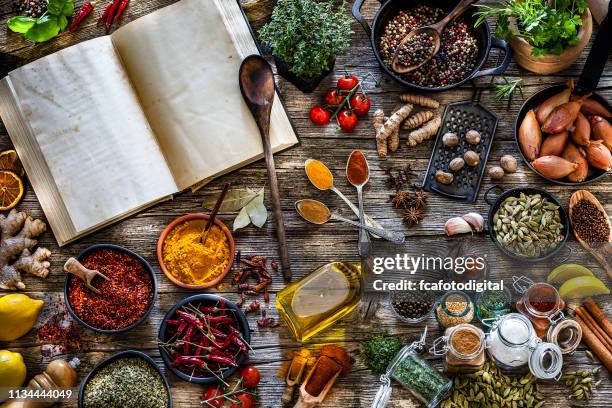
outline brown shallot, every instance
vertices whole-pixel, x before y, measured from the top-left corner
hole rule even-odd
[[[590,139],[591,131],[591,126],[588,119],[581,113],[579,112],[574,123],[574,128],[571,132],[571,136],[573,141],[578,145],[585,146],[589,143]]]
[[[578,168],[578,165],[574,163],[557,156],[548,155],[540,157],[532,162],[531,163],[534,168],[543,175],[551,179],[560,179],[567,176]]]
[[[612,126],[607,120],[600,116],[595,115],[590,117],[590,121],[593,132],[593,138],[596,140],[602,140],[604,145],[610,150],[612,151]]]
[[[568,87],[561,92],[550,97],[540,104],[536,109],[536,116],[537,120],[540,124],[544,124],[547,118],[554,109],[559,106],[565,103],[569,102],[571,93],[572,93],[574,85],[573,86],[573,81],[569,80],[568,83]]]
[[[533,110],[529,110],[522,122],[519,129],[519,145],[524,155],[528,161],[532,161],[538,158],[542,142],[542,134],[534,112]]]
[[[547,136],[544,140],[541,147],[540,156],[546,156],[550,155],[559,156],[561,155],[564,149],[568,139],[568,131],[562,131],[562,132],[555,134]]]
[[[572,182],[581,182],[585,180],[588,174],[588,163],[586,159],[585,155],[578,146],[571,142],[569,142],[566,146],[563,152],[562,157],[566,160],[574,163],[578,165],[577,169],[571,173],[567,176],[568,180]]]
[[[591,98],[585,98],[581,107],[581,111],[585,116],[593,115],[597,115],[605,117],[612,117],[612,113],[603,105],[597,101]],[[581,98],[578,96],[572,96],[571,100],[575,100]]]
[[[609,149],[605,146],[601,140],[597,140],[590,143],[585,147],[586,157],[588,162],[591,166],[602,170],[607,171],[611,168],[612,164],[612,156]]]
[[[552,134],[561,132],[570,128],[576,119],[584,99],[591,95],[590,94],[584,97],[563,104],[556,107],[548,116],[542,126],[542,131]]]

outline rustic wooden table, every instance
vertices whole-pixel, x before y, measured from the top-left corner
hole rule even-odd
[[[344,178],[344,167],[349,153],[356,148],[364,151],[371,163],[371,179],[365,191],[365,210],[390,230],[405,231],[409,242],[445,239],[442,225],[450,217],[474,211],[486,214],[488,208],[482,197],[483,191],[493,183],[485,176],[477,201],[473,203],[456,202],[437,196],[430,196],[426,218],[418,226],[407,228],[401,223],[400,215],[387,200],[391,190],[385,180],[384,168],[409,164],[419,173],[414,182],[422,179],[430,156],[432,141],[409,149],[405,143],[385,162],[379,161],[375,151],[374,134],[369,120],[361,121],[354,133],[341,133],[332,126],[323,128],[313,127],[308,117],[309,109],[346,69],[362,77],[370,71],[381,86],[368,85],[373,107],[390,111],[397,103],[402,87],[383,74],[372,53],[368,39],[356,21],[349,52],[337,59],[335,73],[328,76],[313,94],[303,94],[281,78],[277,78],[281,94],[301,141],[301,145],[275,156],[295,281],[328,260],[358,261],[356,232],[351,227],[339,224],[317,227],[305,224],[292,209],[295,200],[308,197],[320,197],[333,208],[346,209],[335,195],[318,193],[307,181],[303,169],[304,159],[315,158],[326,162],[338,179],[337,186],[354,200],[355,194]],[[106,356],[125,349],[139,349],[149,354],[161,365],[157,344],[157,331],[163,315],[177,301],[192,293],[175,286],[161,272],[155,256],[155,246],[160,232],[172,220],[181,214],[202,212],[201,203],[205,195],[219,191],[223,183],[230,181],[236,186],[260,187],[267,181],[264,163],[260,161],[224,177],[196,193],[187,192],[128,219],[90,235],[74,244],[59,248],[50,232],[43,235],[40,245],[52,249],[52,272],[46,280],[26,277],[27,294],[46,300],[45,311],[42,320],[63,304],[64,261],[92,244],[111,243],[125,246],[137,252],[150,262],[158,275],[159,297],[149,318],[139,328],[116,336],[101,335],[82,329],[82,349],[76,355],[82,360],[77,372],[82,377]],[[251,361],[263,372],[259,390],[261,406],[281,406],[280,397],[285,387],[277,372],[289,352],[300,347],[285,328],[259,329],[252,314],[249,319],[253,330]],[[95,26],[95,18],[89,18],[75,34],[67,33],[48,43],[36,45],[27,42],[3,26],[0,30],[0,73],[3,77],[8,71],[70,45],[104,34],[103,29]],[[364,323],[350,317],[312,340],[313,346],[332,341],[342,343],[357,356],[359,343],[374,333],[386,330],[412,341],[423,327],[410,327],[400,322],[386,308],[381,307],[373,320]],[[377,380],[358,358],[350,376],[341,379],[322,406],[328,407],[369,407],[378,386]],[[518,96],[508,108],[506,102],[498,103],[486,91],[482,102],[501,117],[489,161],[497,162],[502,154],[518,155],[513,134],[514,120],[522,102]],[[269,221],[261,230],[251,226],[236,234],[237,249],[244,255],[257,254],[277,259],[277,248],[273,223]],[[588,48],[568,70],[551,76],[540,76],[529,73],[512,63],[506,72],[507,76],[524,78],[526,97],[548,85],[579,76]],[[29,377],[43,370],[50,359],[41,352],[45,348],[34,331],[14,342],[0,346],[22,353],[27,363]],[[542,186],[566,204],[571,193],[577,189],[548,184],[520,162],[518,172],[506,176],[500,184],[507,188],[519,186]],[[168,373],[176,407],[198,407],[203,387],[187,383]],[[173,0],[133,0],[126,12],[123,21],[130,21],[173,2]],[[562,384],[544,385],[545,407],[568,407],[567,390]],[[588,407],[608,407],[612,400],[612,384],[609,373],[603,373],[604,387],[596,391]],[[606,205],[607,211],[612,212],[612,180],[608,177],[587,187]],[[470,99],[472,92],[471,84],[456,89],[435,95],[444,103]],[[28,186],[25,198],[18,208],[40,218],[45,219],[33,190]],[[599,85],[601,95],[612,101],[612,67],[609,63]],[[392,406],[401,407],[419,406],[407,392],[397,389],[392,397]],[[581,349],[567,360],[571,368],[594,367]],[[0,19],[4,23],[12,14],[12,0],[1,0]],[[10,148],[11,144],[5,128],[0,125],[0,149]],[[493,265],[494,276],[508,278],[512,272],[501,265]],[[364,6],[364,14],[371,19],[379,3],[371,0]],[[440,333],[432,317],[427,323],[430,333],[429,342]],[[276,275],[271,296],[284,287],[282,278]],[[236,301],[238,296],[230,287],[221,292],[211,290]],[[490,78],[476,80],[477,87],[487,88]],[[593,264],[596,275],[607,280],[603,271]],[[220,214],[223,220],[230,222],[236,214]],[[487,236],[476,236],[474,240],[488,240]],[[270,315],[277,315],[271,302]],[[440,367],[441,359],[431,359]],[[265,203],[270,208],[269,196]]]

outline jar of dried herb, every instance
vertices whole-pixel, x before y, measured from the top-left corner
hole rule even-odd
[[[430,353],[437,356],[445,355],[445,371],[449,373],[471,373],[479,371],[484,365],[485,361],[485,336],[482,330],[470,324],[464,323],[453,327],[446,329],[444,336],[437,338],[430,349]]]
[[[537,336],[532,324],[526,316],[516,313],[510,313],[496,320],[493,324],[491,330],[486,337],[486,349],[490,357],[501,370],[512,374],[523,373],[529,370],[538,379],[560,379],[563,360],[562,350],[555,344],[544,342]]]
[[[387,372],[381,376],[381,381],[383,382],[372,404],[372,408],[384,408],[389,400],[391,393],[391,378],[397,381],[428,408],[434,408],[447,396],[452,386],[452,381],[432,367],[417,354],[415,343],[401,349],[395,357],[389,364],[387,368]]]
[[[451,291],[442,296],[442,297],[437,303],[435,310],[435,316],[441,327],[446,328],[454,326],[463,323],[468,323],[472,321],[474,316],[474,306],[469,296],[465,292],[459,291]]]
[[[511,312],[512,295],[508,289],[504,288],[503,290],[486,290],[478,294],[475,299],[476,315],[477,319],[485,326],[490,327],[492,320]]]

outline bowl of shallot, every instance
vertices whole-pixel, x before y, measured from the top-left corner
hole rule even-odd
[[[604,177],[612,166],[612,107],[603,97],[593,92],[576,92],[572,80],[565,85],[557,85],[543,89],[526,100],[519,112],[515,126],[515,137],[521,156],[529,168],[550,182],[563,185],[581,185],[593,182]]]

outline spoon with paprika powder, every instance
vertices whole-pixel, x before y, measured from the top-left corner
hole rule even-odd
[[[295,207],[299,215],[307,221],[314,224],[320,225],[324,224],[330,220],[335,220],[345,222],[363,230],[368,231],[382,238],[394,243],[399,244],[403,243],[405,239],[404,234],[393,232],[389,232],[385,230],[371,227],[345,218],[331,212],[325,204],[319,201],[311,199],[304,199],[296,202]]]
[[[305,172],[310,182],[318,189],[324,191],[329,190],[337,194],[349,207],[353,211],[355,215],[359,216],[359,209],[339,190],[335,187],[333,175],[330,170],[325,164],[318,160],[312,159],[307,159],[305,162]],[[380,229],[384,229],[381,225],[365,213],[365,224],[371,227]],[[374,237],[378,238],[378,236],[373,234]]]
[[[354,150],[348,158],[346,168],[346,173],[349,183],[357,188],[359,211],[359,223],[363,225],[365,224],[365,215],[363,207],[363,194],[362,190],[364,185],[369,181],[369,168],[367,160],[364,154],[359,150]],[[358,249],[359,255],[364,258],[367,257],[370,251],[370,240],[365,228],[359,229]]]

